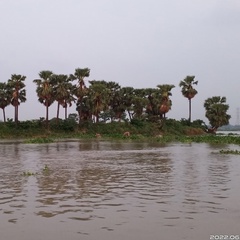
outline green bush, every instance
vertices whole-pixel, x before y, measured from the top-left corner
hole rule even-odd
[[[66,119],[67,120],[57,119],[55,118],[50,120],[50,129],[52,130],[63,131],[67,131],[72,132],[76,130],[77,126],[77,124],[75,120],[70,118]]]

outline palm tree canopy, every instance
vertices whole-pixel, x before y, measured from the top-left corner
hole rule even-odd
[[[229,110],[229,105],[226,104],[226,97],[214,96],[214,97],[206,99],[204,103],[204,106],[206,110],[205,116],[207,117],[213,129],[216,129],[224,125],[230,124],[229,123],[229,119],[230,121],[231,116],[227,114],[228,108]]]
[[[75,70],[75,74],[74,74],[77,79],[83,79],[85,77],[89,77],[90,73],[90,69],[88,68],[76,68]]]
[[[81,90],[83,90],[81,89],[86,87],[84,80],[85,77],[89,77],[90,75],[90,69],[88,68],[76,68],[75,71],[75,73],[70,75],[70,79],[73,81],[74,80],[78,80],[78,84],[77,88],[80,88]]]
[[[55,100],[54,95],[54,78],[52,78],[53,74],[51,71],[47,70],[43,71],[42,70],[39,74],[39,77],[42,79],[36,79],[32,81],[37,84],[37,88],[36,91],[39,98],[39,102],[44,104],[46,106],[50,106],[54,101]]]
[[[160,99],[160,105],[159,107],[160,113],[165,115],[171,108],[172,104],[172,102],[169,97],[170,96],[172,96],[171,90],[176,86],[174,85],[165,84],[161,85],[157,85],[158,89],[159,87]]]
[[[12,94],[11,93],[9,87],[6,83],[0,83],[0,108],[4,109],[7,106],[11,103]]]
[[[43,70],[45,71],[41,71],[39,74],[39,77],[44,80],[46,81],[50,79],[49,78],[53,75],[53,72],[48,70]]]
[[[210,98],[209,98],[205,100],[204,105],[205,109],[208,110],[215,104],[225,104],[226,102],[226,97],[215,96]]]
[[[54,94],[55,99],[65,108],[67,103],[71,106],[72,101],[75,101],[75,97],[74,99],[72,92],[73,88],[72,82],[71,84],[69,77],[66,75],[61,74],[59,75],[54,75],[56,74],[52,75],[53,88]]]
[[[7,83],[8,87],[9,94],[10,92],[12,96],[11,99],[11,104],[14,106],[20,105],[20,102],[25,102],[26,100],[26,90],[24,89],[25,85],[24,80],[25,82],[26,76],[16,74],[12,74],[11,76],[11,80],[10,78]]]
[[[158,89],[159,87],[160,93],[162,96],[163,97],[167,97],[172,96],[171,90],[175,87],[175,85],[167,84],[163,84],[161,85],[157,85]]]
[[[193,85],[197,85],[198,83],[198,81],[195,81],[195,76],[187,76],[184,80],[180,81],[179,86],[183,88],[182,89],[181,91],[184,97],[188,98],[189,100],[191,99],[198,93],[196,89],[193,88]]]

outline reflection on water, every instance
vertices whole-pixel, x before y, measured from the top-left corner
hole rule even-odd
[[[149,239],[192,239],[196,240],[209,239],[210,234],[239,234],[240,208],[240,197],[238,184],[240,179],[240,158],[236,155],[218,155],[218,146],[203,144],[177,144],[161,145],[157,143],[137,143],[93,141],[81,141],[79,142],[63,142],[51,144],[0,144],[0,151],[0,224],[1,239],[8,240],[16,239],[21,240],[44,239],[58,240],[93,239],[107,240],[130,239],[134,240]],[[23,171],[30,171],[37,174],[31,176],[23,176]],[[49,166],[49,171],[42,171],[45,165]]]

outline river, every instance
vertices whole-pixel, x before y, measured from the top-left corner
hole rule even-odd
[[[218,238],[220,234],[228,235],[235,240],[240,234],[240,156],[219,154],[219,149],[240,149],[235,145],[220,145],[193,143],[189,144],[175,143],[167,144],[87,140],[82,141],[62,142],[47,144],[0,143],[0,240],[7,240],[108,240],[176,240],[209,240],[211,235]],[[23,175],[28,171],[34,174],[29,176]]]

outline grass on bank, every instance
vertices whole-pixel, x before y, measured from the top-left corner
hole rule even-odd
[[[39,120],[19,122],[17,127],[14,122],[0,123],[0,139],[23,139],[25,143],[49,143],[61,139],[95,139],[97,133],[102,139],[137,140],[142,141],[142,140],[162,142],[164,143],[171,142],[195,142],[199,143],[203,142],[216,143],[223,143],[227,144],[231,143],[236,144],[240,144],[240,138],[236,136],[218,136],[205,133],[201,120],[194,121],[190,126],[183,120],[179,121],[172,119],[168,119],[163,123],[154,123],[145,121],[135,120],[131,122],[94,123],[89,122],[79,125],[73,120],[60,120],[53,119],[51,120],[49,129],[46,129],[44,122]],[[124,132],[130,132],[130,136],[124,136]]]

